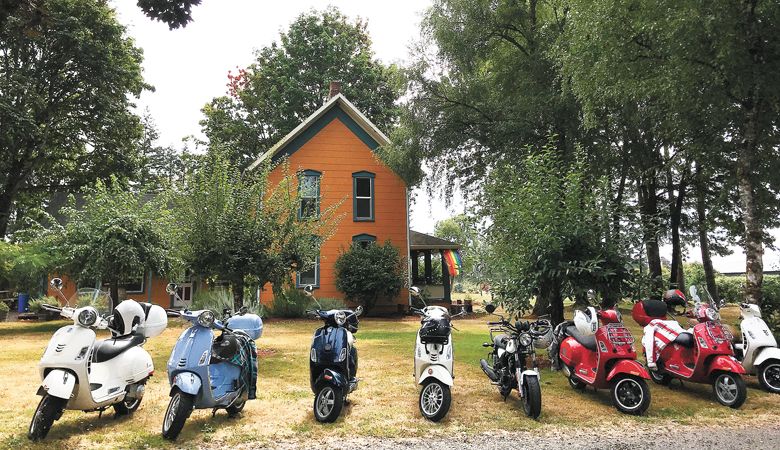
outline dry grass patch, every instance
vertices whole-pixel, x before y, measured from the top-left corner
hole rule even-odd
[[[544,370],[542,374],[543,411],[539,421],[531,421],[523,415],[521,404],[514,393],[505,403],[480,370],[478,361],[487,352],[480,344],[487,340],[486,317],[457,320],[454,335],[456,360],[452,407],[449,415],[438,425],[421,419],[417,406],[418,390],[412,375],[414,337],[419,324],[415,319],[391,320],[365,319],[357,335],[361,384],[341,418],[335,424],[323,425],[315,423],[312,412],[313,395],[309,387],[308,352],[312,334],[319,322],[313,320],[267,321],[263,337],[257,342],[261,352],[259,372],[258,400],[249,402],[241,418],[229,420],[223,410],[213,417],[210,410],[198,410],[193,413],[177,442],[177,446],[194,447],[204,444],[233,445],[244,443],[269,444],[282,440],[317,439],[339,436],[403,437],[460,433],[479,433],[492,430],[548,430],[562,426],[603,426],[606,422],[630,426],[642,423],[702,423],[738,420],[765,419],[780,407],[780,398],[758,390],[755,379],[748,378],[748,400],[741,410],[734,411],[716,404],[708,386],[687,384],[672,389],[651,385],[653,402],[646,416],[637,418],[621,415],[610,404],[608,391],[575,393],[561,374]],[[146,345],[154,360],[157,374],[150,383],[142,405],[132,418],[115,419],[109,410],[99,419],[97,413],[66,412],[54,426],[46,441],[31,448],[136,448],[169,446],[160,437],[161,421],[169,399],[165,365],[170,352],[185,324],[173,319],[170,328]],[[0,419],[4,425],[0,433],[0,448],[28,446],[26,431],[39,398],[35,394],[39,383],[37,362],[53,331],[64,322],[41,324],[0,324],[0,371],[8,375],[0,378]],[[630,319],[630,311],[623,310],[627,325],[638,340],[642,330]],[[735,324],[736,307],[723,310],[726,322]]]

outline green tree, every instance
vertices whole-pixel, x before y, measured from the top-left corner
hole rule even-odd
[[[763,243],[767,239],[765,228],[777,224],[778,192],[778,110],[780,106],[780,80],[776,75],[780,66],[780,41],[775,38],[780,30],[780,3],[760,0],[709,2],[695,1],[626,1],[600,2],[581,0],[570,2],[576,14],[570,14],[570,55],[579,67],[581,92],[602,93],[612,98],[651,100],[674,126],[665,132],[670,141],[681,148],[692,142],[689,158],[705,164],[713,161],[710,152],[717,152],[726,162],[730,177],[724,181],[724,188],[732,192],[742,229],[740,239],[746,254],[746,297],[748,301],[760,303],[762,295],[763,263]]]
[[[99,281],[110,284],[112,301],[117,302],[119,297],[119,284],[148,271],[163,276],[173,276],[181,267],[176,246],[176,234],[171,213],[167,206],[167,199],[162,196],[153,197],[122,189],[115,182],[109,186],[100,181],[84,191],[84,203],[76,207],[75,202],[64,209],[65,223],[61,228],[55,227],[48,230],[39,237],[38,244],[49,248],[54,260],[54,267],[80,283],[92,283]]]
[[[300,200],[295,174],[290,174],[287,166],[279,168],[285,173],[278,185],[269,185],[268,176],[272,167],[265,165],[244,173],[219,150],[211,150],[199,170],[189,176],[177,202],[176,214],[182,234],[181,246],[184,251],[184,261],[197,275],[230,282],[236,310],[242,306],[245,286],[262,286],[269,282],[274,283],[274,291],[280,292],[292,277],[292,273],[298,269],[305,269],[317,255],[319,244],[330,236],[339,218],[335,213],[338,204],[322,209],[318,218],[307,220],[298,220]]]
[[[0,28],[0,178],[0,238],[5,237],[14,216],[19,220],[19,199],[38,205],[43,194],[58,189],[76,189],[99,179],[107,180],[112,174],[124,178],[135,173],[139,162],[135,144],[141,133],[139,118],[130,112],[132,96],[138,96],[145,86],[141,74],[142,53],[125,34],[125,28],[118,23],[115,13],[102,0],[49,0],[44,2],[26,3],[7,9]]]
[[[380,299],[390,299],[398,295],[406,283],[406,264],[402,259],[397,248],[388,241],[381,245],[377,244],[361,245],[357,243],[352,244],[346,251],[342,251],[335,264],[336,278],[336,288],[345,294],[347,299],[357,302],[363,306],[367,312],[371,311]]]
[[[476,218],[464,214],[460,214],[450,218],[437,222],[434,228],[434,236],[441,238],[457,243],[462,246],[460,250],[463,262],[463,273],[460,275],[472,280],[476,280],[475,267],[480,265],[483,254],[482,250],[484,246],[478,228]]]
[[[204,118],[201,123],[204,133],[212,143],[218,143],[228,151],[232,160],[245,167],[322,105],[328,94],[330,81],[340,81],[343,93],[381,129],[388,130],[398,115],[394,103],[399,96],[401,88],[396,68],[384,65],[374,58],[371,48],[371,40],[366,30],[366,22],[359,20],[352,22],[336,8],[329,8],[323,11],[313,11],[300,15],[280,37],[278,41],[258,51],[255,62],[247,68],[228,74],[229,96],[215,98],[203,108]]]
[[[149,18],[160,21],[167,24],[171,30],[182,27],[186,27],[187,24],[192,21],[191,12],[192,7],[200,4],[202,0],[138,0],[137,5]]]
[[[563,321],[563,298],[568,297],[580,297],[590,288],[601,291],[606,303],[613,303],[620,298],[623,280],[627,277],[624,259],[618,249],[605,244],[604,217],[610,216],[598,202],[599,197],[590,186],[599,184],[588,178],[588,168],[580,156],[570,166],[563,162],[551,144],[531,154],[522,161],[522,170],[518,171],[513,164],[497,168],[485,189],[484,209],[492,220],[489,235],[491,250],[491,264],[498,278],[493,283],[503,304],[512,312],[528,311],[531,307],[530,299],[536,297],[535,314],[546,314],[548,305],[552,320],[556,323]]]

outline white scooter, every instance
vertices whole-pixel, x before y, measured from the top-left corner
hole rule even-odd
[[[418,384],[423,386],[419,398],[419,407],[422,414],[426,419],[437,422],[447,415],[451,402],[451,394],[450,389],[453,385],[454,380],[453,367],[454,359],[451,335],[451,319],[465,314],[465,310],[453,316],[442,306],[426,306],[422,309],[411,308],[411,311],[421,316],[421,327],[417,334],[414,361],[414,376]],[[418,288],[414,287],[409,289],[412,296],[423,301]]]
[[[758,305],[741,302],[740,307],[742,342],[734,345],[736,356],[740,361],[746,372],[752,375],[756,375],[761,386],[766,390],[773,393],[780,393],[780,351],[775,338],[768,326],[761,318],[761,311]]]
[[[167,325],[167,315],[160,306],[148,304],[142,304],[132,300],[125,300],[115,307],[112,315],[99,314],[98,309],[105,311],[111,303],[109,293],[95,289],[79,289],[69,301],[61,293],[62,280],[55,278],[51,283],[65,301],[66,306],[60,308],[45,304],[44,309],[59,312],[62,317],[73,320],[74,324],[60,328],[52,337],[39,363],[40,374],[43,381],[37,392],[42,398],[35,412],[29,427],[28,438],[35,441],[45,438],[54,421],[58,420],[65,409],[102,412],[112,405],[117,415],[125,415],[134,412],[140,405],[148,378],[153,375],[154,369],[151,357],[142,347],[147,338],[159,335]],[[96,341],[96,330],[111,330],[113,338]]]

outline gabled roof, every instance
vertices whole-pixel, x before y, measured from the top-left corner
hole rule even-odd
[[[433,236],[411,230],[409,232],[410,246],[410,250],[446,250],[444,249],[456,250],[462,247],[458,244]]]
[[[340,93],[331,98],[321,107],[262,155],[248,167],[250,171],[267,159],[274,161],[285,155],[289,155],[300,147],[333,119],[338,118],[365,143],[372,150],[380,146],[389,144],[389,139],[345,97]]]

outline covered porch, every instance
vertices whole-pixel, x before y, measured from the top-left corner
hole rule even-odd
[[[442,303],[448,305],[452,302],[451,294],[452,282],[447,264],[443,254],[444,250],[460,250],[460,245],[437,237],[410,230],[410,237],[411,279],[412,285],[420,288],[426,301],[430,303]]]

